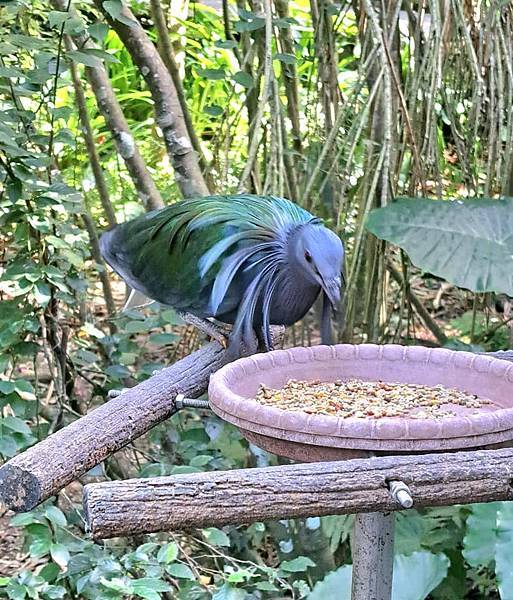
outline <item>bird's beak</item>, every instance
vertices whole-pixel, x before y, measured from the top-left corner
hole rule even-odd
[[[341,295],[342,277],[336,277],[331,279],[327,280],[322,283],[323,290],[331,304],[333,308],[337,307],[341,299]]]

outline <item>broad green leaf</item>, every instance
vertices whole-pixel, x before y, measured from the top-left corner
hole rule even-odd
[[[366,227],[371,233],[400,247],[406,252],[415,266],[458,286],[476,292],[495,292],[513,295],[513,199],[484,199],[441,201],[422,199],[401,199],[386,207],[372,211],[368,217]]]
[[[513,553],[513,502],[495,502],[493,503],[472,505],[472,513],[468,518],[466,524],[466,533],[463,543],[463,554],[467,562],[474,567],[488,566],[494,562],[499,591],[501,600],[513,600],[513,570],[511,566],[511,557]]]
[[[352,569],[352,565],[345,565],[326,575],[323,580],[317,582],[311,592],[308,596],[308,600],[351,600],[351,589]]]
[[[297,60],[295,56],[291,54],[285,53],[276,53],[273,58],[287,64],[296,64]]]
[[[166,570],[171,576],[184,579],[194,580],[195,577],[191,569],[186,565],[182,563],[174,563],[165,568]]]
[[[171,591],[170,585],[159,579],[148,577],[143,578],[131,581],[131,584],[133,591],[136,595],[147,600],[160,600],[161,597],[159,592],[167,592]]]
[[[65,527],[67,523],[67,520],[64,514],[58,507],[54,506],[49,506],[45,511],[44,516],[52,523],[57,526],[61,527]]]
[[[61,543],[51,544],[50,550],[50,554],[54,562],[64,571],[66,568],[70,559],[70,555],[68,549],[64,544]]]
[[[88,34],[99,42],[102,42],[104,38],[105,38],[109,31],[109,26],[104,23],[98,22],[93,24],[88,27]]]
[[[226,78],[226,74],[224,69],[203,69],[199,68],[197,71],[198,75],[206,78],[212,80],[221,80]]]
[[[226,583],[212,595],[212,600],[244,600],[248,595],[246,591],[242,589],[232,586],[228,583]]]
[[[66,52],[66,56],[75,62],[80,63],[93,68],[101,67],[102,65],[101,60],[95,56],[82,51],[69,50],[71,51]]]
[[[252,87],[253,87],[254,83],[253,79],[250,74],[247,73],[243,71],[239,71],[233,75],[232,79],[237,83],[248,89]]]
[[[131,26],[129,27],[136,25],[137,23],[128,18],[121,14],[122,9],[123,5],[121,0],[108,0],[103,2],[103,7],[109,14],[114,20],[117,20],[126,25]]]
[[[425,600],[429,593],[437,587],[443,580],[447,574],[450,562],[446,555],[442,553],[438,554],[423,551],[416,552],[408,556],[402,555],[396,556],[394,560],[394,567],[392,593],[392,600]]]
[[[513,571],[512,566],[513,544],[513,502],[503,502],[498,512],[497,519],[497,537],[495,559],[495,568],[501,600],[513,600]]]
[[[50,11],[48,14],[48,20],[50,27],[59,27],[65,22],[69,19],[70,15],[68,12],[54,11]]]
[[[202,110],[207,114],[211,116],[216,117],[217,117],[223,114],[224,110],[221,106],[215,105],[209,105],[211,106],[207,106]]]
[[[167,564],[174,562],[178,558],[179,550],[177,544],[173,542],[170,542],[160,548],[157,555],[157,559],[159,562],[163,562]]]
[[[446,577],[449,565],[449,559],[443,554],[434,554],[427,552],[417,552],[408,556],[402,555],[396,556],[394,560],[392,595],[392,600],[424,600],[442,581]],[[352,565],[345,565],[329,574],[321,581],[316,584],[306,599],[310,600],[351,600]]]
[[[230,539],[226,533],[219,529],[212,527],[211,528],[203,529],[202,534],[209,543],[215,546],[223,546],[230,547]]]
[[[237,43],[233,40],[217,40],[214,45],[219,48],[226,49],[232,49],[236,47]]]
[[[280,566],[281,570],[288,572],[300,572],[305,571],[309,567],[314,567],[315,563],[309,558],[304,556],[300,556],[289,561],[285,561],[281,562]]]
[[[152,335],[148,337],[149,342],[156,345],[163,346],[171,344],[175,342],[177,338],[177,335],[170,333],[158,333]]]
[[[502,503],[498,502],[491,503],[474,504],[471,509],[472,511],[466,522],[466,532],[463,542],[463,554],[466,561],[473,567],[486,566],[490,564],[495,558],[495,547],[497,539],[497,533],[496,531],[498,510]]]
[[[24,421],[17,417],[12,416],[8,416],[0,419],[0,423],[5,427],[17,433],[20,433],[24,435],[31,435],[31,429]]]

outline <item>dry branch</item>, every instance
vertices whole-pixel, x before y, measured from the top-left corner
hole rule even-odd
[[[261,468],[213,472],[90,484],[84,489],[84,503],[88,525],[94,537],[103,538],[193,527],[220,526],[269,520],[325,515],[400,510],[400,506],[391,498],[387,485],[390,480],[404,481],[411,490],[415,507],[436,506],[513,499],[513,449],[501,449],[424,455],[379,457],[320,463],[298,464]]]
[[[94,4],[103,14],[110,25],[118,35],[127,49],[143,76],[150,90],[155,106],[156,121],[162,132],[167,150],[175,171],[176,182],[184,197],[203,196],[208,195],[209,191],[200,169],[198,159],[190,141],[182,109],[173,80],[157,50],[145,31],[130,9],[124,5],[121,11],[121,17],[133,24],[129,25],[111,17],[104,7],[102,0],[94,0]]]
[[[206,391],[210,375],[228,362],[227,354],[218,342],[212,342],[114,399],[97,408],[9,461],[0,468],[0,498],[8,508],[17,511],[30,510],[115,452],[176,412],[174,401],[177,394],[181,393],[192,398],[198,397]],[[272,332],[277,345],[282,335],[282,329],[274,327]]]

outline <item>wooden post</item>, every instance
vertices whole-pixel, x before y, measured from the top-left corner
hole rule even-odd
[[[353,560],[352,583],[352,600],[390,600],[392,588],[394,545],[394,523],[395,515],[391,513],[375,513],[359,514],[355,518],[352,552]]]

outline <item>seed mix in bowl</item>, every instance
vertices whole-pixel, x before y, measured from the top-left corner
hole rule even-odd
[[[308,382],[291,380],[282,388],[277,390],[269,388],[262,384],[255,398],[260,403],[285,410],[345,417],[365,417],[376,418],[385,417],[440,418],[455,416],[455,412],[447,404],[469,409],[477,409],[492,402],[463,391],[446,388],[440,385],[433,387],[417,384],[391,383],[379,381],[375,382],[356,379],[340,380],[332,383],[313,381]]]

